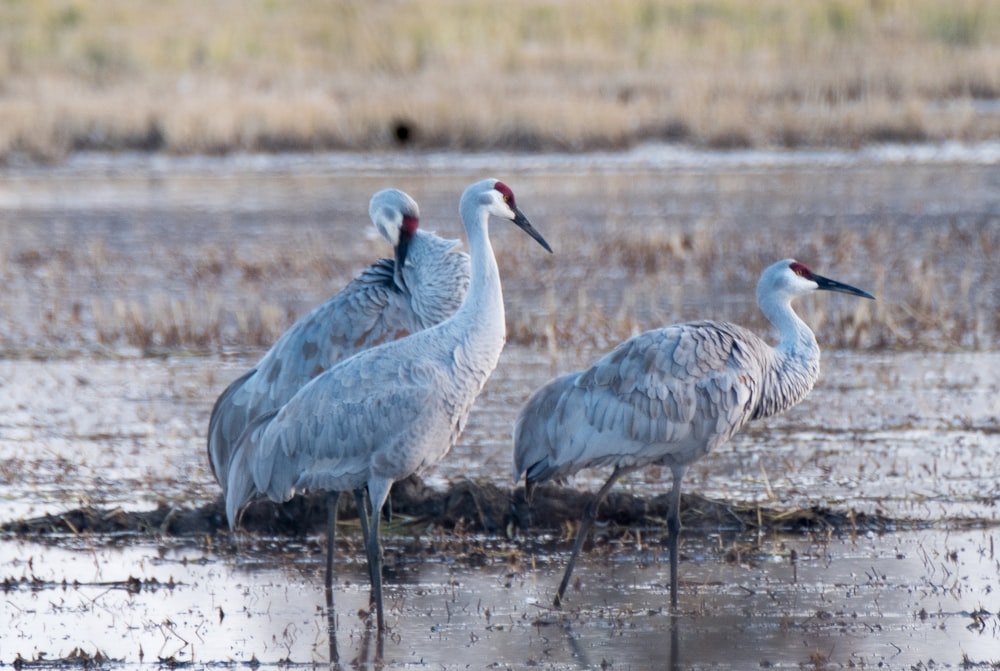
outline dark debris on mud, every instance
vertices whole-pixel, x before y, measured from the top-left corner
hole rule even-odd
[[[502,488],[492,483],[462,480],[443,491],[426,486],[419,477],[413,476],[394,485],[390,501],[395,523],[430,525],[444,530],[512,537],[523,531],[561,530],[576,524],[593,494],[555,485],[537,487],[530,502],[525,499],[524,488]],[[11,521],[0,525],[0,532],[19,537],[40,537],[56,534],[102,534],[197,535],[229,532],[222,498],[198,507],[179,507],[162,504],[150,511],[130,511],[87,507],[36,518]],[[790,510],[724,503],[689,494],[682,497],[682,522],[685,529],[738,530],[761,528],[785,531],[885,531],[906,526],[903,521],[876,515],[837,511],[818,507]],[[293,536],[324,531],[326,523],[326,506],[323,494],[296,497],[283,505],[260,499],[247,506],[240,526],[249,532],[279,536]],[[613,491],[601,505],[600,520],[625,529],[664,528],[670,502],[667,493],[649,498]],[[339,519],[358,517],[352,496],[340,497]]]
[[[17,670],[26,669],[99,668],[105,668],[121,661],[110,658],[99,650],[92,654],[85,651],[80,648],[74,648],[67,656],[59,658],[50,658],[41,653],[33,659],[27,659],[18,654],[12,663],[13,668]]]

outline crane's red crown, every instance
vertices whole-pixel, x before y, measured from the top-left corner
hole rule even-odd
[[[501,193],[507,205],[513,209],[515,206],[515,199],[513,191],[505,183],[498,181],[494,185],[494,189]]]
[[[806,279],[813,280],[814,276],[813,272],[808,267],[801,263],[796,261],[789,264],[789,268],[797,275]]]
[[[403,215],[403,219],[400,228],[401,236],[411,238],[415,235],[419,225],[419,221],[417,217],[407,215]]]

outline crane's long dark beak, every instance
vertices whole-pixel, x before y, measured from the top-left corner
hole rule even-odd
[[[818,285],[818,290],[824,290],[845,293],[874,300],[874,296],[867,292],[854,287],[819,275],[813,274],[812,278]]]
[[[408,235],[401,235],[395,249],[395,257],[394,280],[398,288],[404,291],[407,289],[403,273],[404,266],[408,252],[409,243],[412,238]]]
[[[514,209],[515,216],[514,223],[528,234],[540,244],[545,249],[549,252],[554,253],[550,246],[542,236],[531,224],[525,215],[516,207]]]

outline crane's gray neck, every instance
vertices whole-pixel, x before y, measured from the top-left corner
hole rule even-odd
[[[474,400],[497,365],[505,340],[505,318],[502,293],[497,265],[489,239],[487,226],[488,212],[480,207],[470,212],[462,212],[468,240],[471,272],[469,287],[461,307],[445,324],[456,339],[449,352],[450,368],[455,385],[447,402],[453,405],[453,414],[456,419],[452,434],[453,442],[461,432]]]
[[[459,312],[468,314],[471,329],[499,333],[501,338],[505,337],[505,319],[503,299],[498,267],[488,233],[488,223],[489,213],[482,207],[470,207],[471,212],[463,211],[462,216],[465,223],[469,248],[471,272],[469,288]]]
[[[765,367],[761,398],[753,418],[768,417],[779,413],[801,401],[811,390],[819,376],[820,364],[820,351],[813,332],[794,312],[787,298],[782,300],[760,301],[760,308],[779,332],[780,342],[771,352],[772,356]]]
[[[806,323],[795,313],[791,306],[790,297],[773,294],[763,297],[758,297],[759,307],[778,332],[780,339],[775,351],[794,359],[804,360],[819,359],[819,349],[818,344],[813,333]]]

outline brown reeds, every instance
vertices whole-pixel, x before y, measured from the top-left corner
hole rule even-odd
[[[508,148],[572,150],[621,146],[644,139],[677,140],[708,147],[861,145],[868,142],[992,138],[1000,131],[1000,114],[983,102],[1000,98],[1000,6],[985,0],[886,2],[851,0],[791,3],[774,0],[689,0],[660,4],[641,1],[555,3],[542,0],[513,0],[500,4],[429,0],[401,3],[253,3],[179,1],[152,6],[120,0],[2,4],[0,12],[0,157],[22,154],[54,159],[80,149],[165,151],[186,153],[389,148],[400,144],[468,149]]]
[[[561,352],[585,354],[604,350],[642,330],[680,321],[705,318],[730,320],[767,335],[770,327],[753,302],[754,283],[761,269],[780,256],[793,255],[818,270],[870,290],[879,299],[873,303],[818,295],[795,305],[825,348],[983,350],[1000,347],[995,261],[1000,248],[1000,229],[989,215],[923,222],[867,214],[860,220],[834,218],[819,225],[796,217],[755,226],[746,220],[707,213],[694,219],[677,215],[655,223],[624,208],[655,209],[660,195],[644,192],[652,175],[620,188],[601,178],[565,178],[560,190],[527,197],[524,202],[551,209],[536,218],[557,247],[557,255],[540,257],[517,236],[504,235],[496,250],[504,281],[509,342],[541,348],[554,358]],[[40,236],[16,220],[5,226],[5,254],[0,257],[0,279],[6,289],[0,297],[0,349],[10,353],[216,351],[270,346],[293,321],[326,298],[386,249],[358,234],[358,215],[331,222],[329,230],[277,222],[259,238],[226,232],[232,247],[204,239],[208,219],[175,215],[170,234],[136,220],[129,230],[136,242],[124,247],[102,234],[76,246],[55,235]],[[804,183],[784,195],[790,205],[813,197],[822,179]],[[756,194],[739,183],[708,202],[744,202]],[[551,216],[568,202],[585,207],[584,213],[570,217]],[[589,198],[576,193],[577,185],[595,190]],[[689,207],[697,209],[699,198],[691,195]],[[438,219],[430,208],[427,222]]]

